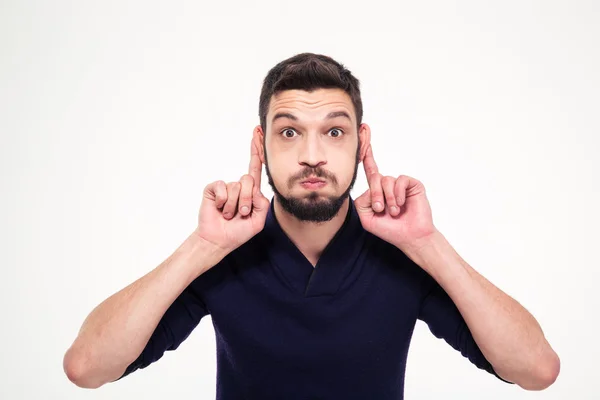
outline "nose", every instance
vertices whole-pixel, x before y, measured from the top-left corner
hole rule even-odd
[[[301,143],[300,148],[298,161],[301,166],[308,166],[312,168],[320,167],[326,164],[325,152],[321,141],[321,137],[316,133],[314,134],[305,134]]]

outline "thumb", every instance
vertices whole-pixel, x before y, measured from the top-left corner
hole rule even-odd
[[[367,189],[363,194],[354,200],[354,203],[356,208],[358,212],[363,212],[367,211],[368,212],[372,211],[371,202],[371,194],[370,189]]]

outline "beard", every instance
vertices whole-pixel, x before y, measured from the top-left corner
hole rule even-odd
[[[325,198],[316,191],[311,192],[308,196],[300,198],[291,196],[286,198],[276,187],[272,178],[268,164],[265,146],[265,168],[268,179],[268,183],[271,187],[275,196],[284,210],[301,221],[308,222],[327,222],[334,218],[339,212],[346,198],[348,198],[356,180],[359,162],[359,157],[360,141],[356,153],[354,171],[351,182],[341,195],[337,196],[328,196]],[[333,185],[337,186],[337,181],[336,177],[319,167],[315,168],[311,167],[307,167],[301,173],[299,177],[288,180],[288,188],[292,188],[294,183],[298,180],[309,176],[324,177],[329,179]]]

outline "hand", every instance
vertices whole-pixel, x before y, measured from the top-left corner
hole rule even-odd
[[[260,189],[261,181],[262,165],[259,155],[259,144],[255,138],[251,143],[251,157],[249,167],[249,173],[242,176],[238,182],[231,182],[227,184],[221,180],[209,184],[204,190],[202,203],[199,212],[197,234],[204,240],[224,250],[227,254],[239,247],[261,231],[264,227],[270,204],[269,200],[262,194]]]
[[[428,237],[436,231],[432,219],[432,212],[422,183],[415,179],[401,174],[398,178],[381,175],[375,162],[371,146],[369,144],[363,163],[369,187],[366,192],[355,200],[355,205],[362,224],[366,230],[401,249],[417,245],[420,240]]]

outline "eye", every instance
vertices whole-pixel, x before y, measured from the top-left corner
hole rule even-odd
[[[281,133],[284,137],[289,138],[293,137],[295,130],[291,128],[285,128]],[[291,136],[290,134],[291,131]]]
[[[342,130],[337,128],[334,128],[329,131],[331,134],[332,132],[332,136],[336,138],[341,136],[342,134],[343,136],[343,132]]]

